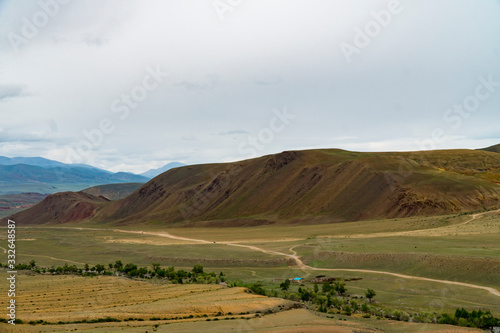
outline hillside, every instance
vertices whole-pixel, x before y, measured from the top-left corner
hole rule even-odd
[[[326,150],[292,151],[234,163],[187,166],[170,170],[155,178],[124,199],[103,204],[92,215],[93,221],[113,221],[120,224],[130,224],[151,221],[170,223],[190,221],[186,224],[222,226],[237,225],[253,225],[273,223],[300,223],[352,221],[379,218],[391,218],[421,215],[438,215],[450,213],[478,211],[500,207],[500,154],[482,151],[466,150],[449,150],[425,152],[387,153],[363,153],[332,149]],[[36,206],[24,212],[23,219],[29,221],[29,216],[38,216]],[[36,219],[48,223],[53,220]]]
[[[121,183],[117,184],[106,184],[88,188],[80,191],[95,196],[101,196],[106,198],[110,200],[116,200],[121,199],[126,197],[135,191],[143,185],[143,183]]]
[[[493,152],[498,153],[500,153],[500,144],[496,144],[498,145],[494,145],[486,148],[481,149],[481,150]]]
[[[55,224],[66,223],[66,222],[82,220],[92,216],[95,212],[96,208],[103,203],[109,201],[105,198],[95,196],[81,192],[61,192],[49,196],[31,208],[13,215],[11,218],[20,224],[43,224],[49,221]]]

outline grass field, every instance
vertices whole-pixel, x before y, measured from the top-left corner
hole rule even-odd
[[[74,263],[81,267],[87,262],[91,265],[112,263],[116,260],[148,266],[155,262],[165,266],[188,269],[200,262],[207,271],[224,272],[228,280],[249,283],[260,281],[268,288],[278,289],[280,282],[291,277],[305,277],[309,279],[322,274],[346,279],[357,278],[362,280],[347,282],[349,294],[362,296],[367,287],[377,290],[376,302],[381,306],[411,312],[426,311],[440,313],[452,313],[458,306],[470,309],[490,309],[495,316],[500,317],[500,298],[485,291],[462,286],[396,277],[390,275],[362,272],[348,272],[341,269],[369,269],[451,281],[463,282],[500,289],[500,218],[495,212],[472,219],[470,214],[465,215],[298,226],[277,226],[234,228],[161,228],[156,223],[147,226],[118,228],[105,225],[35,226],[17,228],[17,262],[27,262],[33,259],[41,266],[55,266]],[[73,303],[78,309],[68,306],[74,316],[88,316],[94,313],[113,316],[133,313],[136,318],[151,300],[161,303],[165,313],[187,313],[180,302],[173,308],[158,297],[163,293],[158,291],[175,287],[108,277],[90,278],[38,276],[20,278],[20,289],[26,291],[27,303],[42,302],[52,308],[61,308],[55,301]],[[123,294],[123,288],[137,282],[144,291],[137,300],[146,305],[109,303],[109,298],[99,305],[87,300]],[[186,288],[201,288],[205,291],[194,290],[193,297],[199,292],[206,295],[214,292],[213,305],[222,303],[224,297],[235,299],[249,294],[235,294],[237,288],[221,289],[217,286],[194,285]],[[35,306],[28,304],[18,310],[27,318],[64,318],[64,313],[37,310]],[[300,269],[289,256],[295,252],[307,264],[318,269],[340,269],[335,271]],[[68,283],[61,295],[42,293],[33,294],[30,290],[44,288],[56,290]],[[74,292],[78,283],[89,284],[87,298]],[[216,323],[206,323],[207,327],[235,324],[237,319]],[[0,230],[0,247],[7,248],[5,229]],[[188,331],[191,324],[179,324],[179,332]],[[383,330],[390,332],[390,324],[383,320]],[[255,246],[262,251],[233,245]],[[172,235],[187,238],[178,240],[165,236]],[[256,309],[264,303],[253,300]],[[129,322],[131,333],[137,323]],[[292,285],[291,291],[297,291],[298,285]],[[154,314],[145,311],[144,318]],[[306,282],[305,287],[313,288],[312,284]],[[139,297],[130,293],[128,299]],[[212,315],[207,304],[205,312]],[[209,292],[202,288],[217,288]],[[174,327],[171,322],[165,327]]]
[[[161,284],[105,276],[90,278],[71,276],[36,276],[24,274],[18,276],[19,295],[16,300],[18,316],[26,322],[41,320],[58,324],[40,325],[16,325],[0,324],[0,332],[67,332],[72,331],[95,332],[154,332],[227,332],[231,331],[248,332],[383,332],[481,332],[477,330],[437,325],[399,323],[385,320],[365,319],[338,315],[332,316],[318,315],[304,309],[298,310],[287,310],[257,318],[256,313],[262,313],[270,309],[277,312],[281,307],[288,308],[292,302],[276,298],[263,297],[244,292],[244,288],[229,288],[213,285],[183,285]],[[71,324],[66,322],[85,319],[90,320],[109,317],[121,320],[121,322],[105,323]],[[0,278],[5,279],[6,273],[0,272]],[[2,297],[1,307],[7,305]],[[0,291],[6,293],[5,286]]]

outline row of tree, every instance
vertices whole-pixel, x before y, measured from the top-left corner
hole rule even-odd
[[[479,328],[484,329],[495,327],[500,327],[500,319],[494,318],[490,311],[474,310],[470,312],[463,308],[461,308],[456,310],[454,315],[450,315],[446,314],[441,315],[438,321],[441,324],[458,325],[458,326]]]
[[[124,265],[121,260],[116,260],[114,264],[111,263],[107,265],[99,264],[91,267],[89,264],[85,264],[83,268],[79,268],[75,265],[66,264],[62,266],[57,266],[47,267],[37,266],[33,259],[29,264],[21,263],[15,265],[15,270],[30,270],[42,274],[70,274],[87,276],[106,275],[119,275],[131,278],[152,278],[167,279],[174,283],[196,283],[217,284],[225,281],[225,276],[221,271],[218,275],[213,272],[204,272],[203,266],[199,264],[194,265],[190,272],[183,269],[176,270],[172,265],[162,269],[161,264],[155,263],[151,264],[151,270],[147,267],[140,267],[133,263],[128,263]],[[0,262],[0,267],[4,266]]]

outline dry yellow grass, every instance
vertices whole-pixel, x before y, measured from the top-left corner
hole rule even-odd
[[[52,322],[62,321],[66,322],[85,319],[95,319],[109,317],[120,319],[126,319],[130,317],[148,319],[152,317],[168,318],[207,314],[211,316],[221,312],[238,314],[244,312],[262,311],[291,303],[282,299],[264,297],[247,293],[241,288],[229,288],[216,285],[210,285],[192,284],[188,285],[168,284],[156,284],[146,281],[137,281],[123,278],[104,276],[91,278],[74,276],[18,275],[16,300],[17,308],[17,317],[24,321],[41,320]],[[5,308],[8,300],[2,296],[0,307]],[[6,294],[6,283],[1,286],[0,293]],[[5,280],[6,274],[1,272],[0,279]]]
[[[69,331],[100,333],[119,332],[134,333],[155,332],[162,333],[167,332],[184,333],[201,332],[208,333],[231,332],[282,333],[377,333],[385,332],[390,333],[481,333],[482,330],[444,325],[419,324],[370,319],[357,320],[352,318],[347,321],[338,320],[339,316],[332,318],[327,318],[304,309],[296,309],[273,314],[257,318],[229,320],[212,321],[186,320],[182,322],[169,321],[131,322],[92,324],[42,325],[31,326],[27,325],[18,325],[14,327],[0,324],[0,332],[25,333],[71,332]],[[155,324],[159,324],[157,328],[153,328]]]

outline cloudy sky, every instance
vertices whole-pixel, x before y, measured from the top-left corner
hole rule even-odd
[[[500,0],[421,0],[417,1],[321,0],[139,0],[135,1],[77,0],[0,0],[0,156],[40,156],[65,162],[87,163],[114,171],[140,172],[177,160],[188,164],[238,160],[292,149],[335,148],[364,151],[413,150],[440,148],[478,148],[500,143]]]

